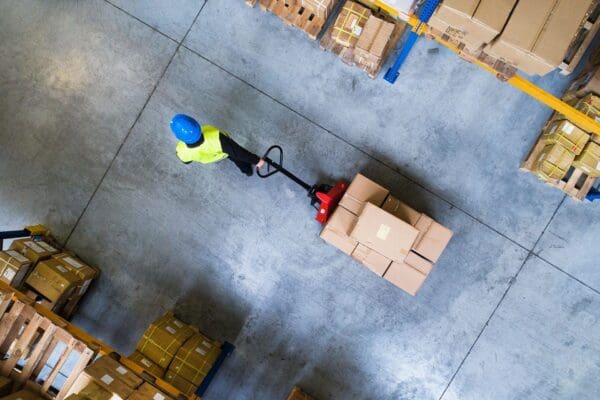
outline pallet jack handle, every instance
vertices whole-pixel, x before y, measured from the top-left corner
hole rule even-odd
[[[296,176],[283,167],[283,151],[280,145],[272,145],[266,152],[263,157],[263,159],[267,164],[267,169],[266,173],[261,172],[261,170],[257,168],[257,175],[262,178],[267,178],[279,172],[283,173],[287,177],[289,178],[302,187],[308,192],[310,193],[313,187]],[[278,152],[277,158],[279,159],[277,163],[269,157],[272,152]]]

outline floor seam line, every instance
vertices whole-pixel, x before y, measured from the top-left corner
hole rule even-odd
[[[176,43],[180,44],[181,43],[177,40],[171,37],[157,28],[144,21],[131,13],[120,7],[114,4],[109,0],[104,0],[104,2],[139,22],[168,39]]]
[[[497,311],[510,291],[527,262],[533,257],[539,258],[534,252],[534,250],[550,225],[555,216],[563,204],[567,197],[566,193],[555,209],[551,217],[545,226],[542,232],[525,258],[515,275],[510,279],[509,284],[496,306],[495,306],[486,322],[470,347],[443,391],[438,399],[438,400],[442,400],[445,395],[471,353],[491,321]]]
[[[328,129],[324,127],[320,124],[267,93],[233,73],[184,44],[183,43],[182,47],[218,68],[257,91],[270,99],[280,105],[314,125],[323,130],[332,136],[372,159],[385,167],[398,174],[411,183],[417,186],[451,206],[462,212],[477,222],[524,250],[528,252],[532,250],[524,245],[509,237],[465,210],[418,182],[409,177],[399,170],[364,150]]]
[[[162,72],[152,89],[150,93],[124,138],[121,142],[109,164],[87,202],[68,235],[62,245],[66,247],[81,220],[87,211],[91,203],[95,197],[98,191],[115,162],[126,142],[142,115],[161,82],[179,51],[183,42],[191,30],[207,2],[206,0],[196,15],[192,23],[184,36],[177,46],[171,57]],[[108,4],[112,4],[106,0],[105,0]]]

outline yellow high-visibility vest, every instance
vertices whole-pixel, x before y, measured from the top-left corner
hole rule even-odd
[[[213,163],[224,159],[228,157],[228,154],[223,152],[219,137],[220,132],[216,127],[207,125],[202,127],[203,143],[199,146],[190,148],[186,143],[179,141],[176,149],[177,155],[183,163],[195,162],[206,164]]]

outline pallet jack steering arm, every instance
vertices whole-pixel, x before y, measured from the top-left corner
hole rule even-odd
[[[311,201],[311,205],[318,210],[316,220],[323,224],[326,223],[329,217],[333,212],[347,188],[347,184],[343,181],[337,182],[335,186],[324,184],[319,184],[311,185],[301,179],[283,167],[283,151],[280,145],[272,145],[266,152],[262,159],[267,163],[267,169],[264,173],[259,169],[257,169],[257,175],[262,178],[268,178],[277,173],[280,172],[287,177],[306,190]],[[269,157],[273,151],[278,153],[278,161],[275,161]]]

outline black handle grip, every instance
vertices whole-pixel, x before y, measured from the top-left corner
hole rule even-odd
[[[282,166],[283,160],[283,152],[282,148],[278,145],[273,145],[264,153],[263,159],[267,164],[267,169],[266,173],[262,173],[260,168],[256,170],[258,176],[262,178],[267,178],[281,171],[278,167]],[[275,163],[269,156],[272,151],[279,151],[279,163]],[[272,166],[275,170],[270,170]]]

